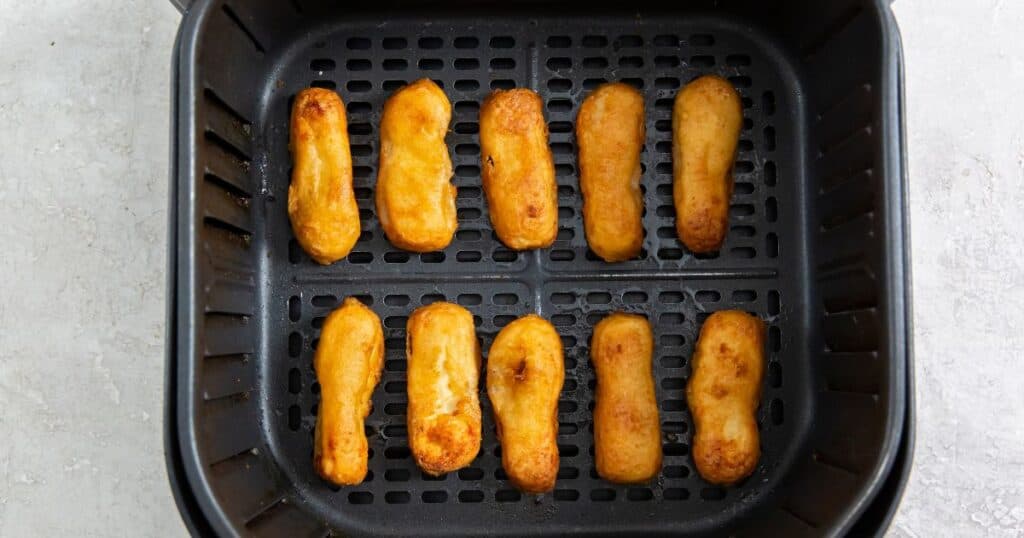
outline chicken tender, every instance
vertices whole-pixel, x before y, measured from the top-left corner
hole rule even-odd
[[[760,398],[764,365],[765,324],[758,318],[741,311],[721,311],[713,314],[704,322],[692,360],[692,374],[687,386],[687,400],[694,420],[693,457],[698,472],[708,482],[725,485],[738,481],[754,472],[760,453],[756,414]]]
[[[662,462],[661,430],[652,369],[653,351],[653,332],[647,319],[642,316],[616,312],[601,320],[594,329],[591,345],[591,358],[597,379],[594,414],[595,463],[598,474],[607,480],[619,483],[637,483],[649,481],[659,473]]]
[[[515,486],[528,493],[540,493],[553,489],[559,468],[559,453],[557,443],[558,422],[557,418],[558,402],[564,379],[563,349],[559,335],[549,322],[536,315],[527,315],[512,322],[500,331],[489,350],[487,369],[487,392],[493,406],[498,435],[502,448],[502,465],[510,480]]]
[[[558,230],[557,185],[555,179],[553,160],[548,143],[548,131],[543,115],[543,106],[540,96],[528,89],[519,88],[506,91],[496,90],[485,100],[481,109],[479,122],[482,165],[482,180],[492,224],[500,240],[510,248],[518,250],[542,248],[552,245]]]
[[[676,211],[676,228],[680,239],[692,253],[706,253],[718,250],[724,241],[728,227],[729,207],[733,189],[732,171],[743,120],[740,96],[728,81],[716,76],[703,76],[686,85],[676,96],[673,109],[673,194]]]
[[[316,425],[314,445],[314,467],[323,478],[339,485],[352,485],[360,483],[366,475],[368,459],[368,443],[364,431],[364,421],[371,409],[371,395],[381,376],[384,353],[384,340],[381,322],[376,314],[355,298],[347,298],[342,305],[328,316],[324,323],[314,359],[314,367],[321,390],[321,399]]]
[[[348,255],[361,233],[359,213],[353,190],[353,176],[345,107],[340,97],[329,89],[309,88],[298,93],[292,109],[290,135],[290,148],[294,163],[292,178],[288,193],[288,212],[296,239],[305,251],[319,264],[330,264]]]
[[[610,262],[624,261],[637,257],[641,250],[643,235],[642,217],[644,205],[643,196],[640,189],[641,167],[640,155],[645,136],[643,96],[636,89],[624,83],[607,83],[600,86],[583,101],[577,118],[576,135],[579,152],[580,186],[583,199],[583,213],[586,237],[591,249],[604,260]]]
[[[457,226],[456,207],[456,188],[451,182],[453,171],[445,139],[451,116],[451,106],[444,92],[430,79],[421,79],[398,90],[385,102],[380,129],[381,134],[379,171],[376,188],[376,208],[378,217],[385,234],[391,243],[400,248],[417,252],[426,252],[444,249],[451,242]]]
[[[408,320],[406,341],[408,406],[407,421],[411,452],[418,465],[428,474],[439,475],[459,469],[470,464],[479,452],[481,440],[481,410],[478,394],[481,357],[472,314],[463,307],[451,303],[439,302],[418,308]]]

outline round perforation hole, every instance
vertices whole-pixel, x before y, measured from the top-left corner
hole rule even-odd
[[[461,80],[456,80],[454,87],[457,90],[463,92],[472,92],[478,90],[480,87],[480,83],[475,80],[471,80],[463,79]]]
[[[784,422],[784,405],[781,399],[776,399],[771,400],[769,408],[771,420],[773,425],[778,426],[782,425]]]
[[[350,492],[347,497],[349,503],[355,505],[367,505],[373,503],[374,497],[371,492],[363,491],[357,491],[353,492]]]
[[[483,501],[485,496],[482,491],[474,490],[459,491],[458,498],[459,502],[466,503],[479,503]]]
[[[511,58],[493,58],[489,64],[491,69],[496,70],[510,70],[515,68],[516,64],[515,60]]]
[[[680,62],[678,57],[674,56],[656,56],[654,60],[656,68],[660,69],[664,69],[675,68],[679,66]]]
[[[404,70],[408,68],[408,61],[404,59],[396,58],[385,59],[382,63],[382,68],[386,71],[400,71]]]
[[[411,454],[409,448],[404,446],[394,446],[385,448],[384,454],[385,458],[393,460],[408,459]],[[403,414],[404,412],[404,403],[403,406]]]
[[[502,49],[510,49],[515,47],[516,42],[514,38],[510,36],[496,36],[491,38],[489,44],[491,48]]]
[[[681,501],[689,499],[690,495],[689,490],[682,488],[665,488],[663,494],[664,499],[670,501]]]
[[[667,334],[660,336],[659,341],[662,346],[669,347],[676,347],[684,345],[685,339],[682,335],[674,334]]]
[[[567,57],[553,57],[546,60],[546,65],[548,69],[555,70],[566,70],[572,68],[572,60]]]
[[[767,376],[768,385],[773,388],[780,388],[782,385],[782,368],[780,363],[772,361],[768,365]]]
[[[424,70],[430,71],[441,70],[444,66],[443,60],[435,58],[423,58],[418,61],[418,65],[419,69]]]
[[[458,304],[465,306],[473,306],[481,304],[482,300],[482,296],[478,294],[460,294],[457,298]]]
[[[570,79],[558,78],[550,79],[547,84],[550,91],[558,93],[567,92],[572,88],[573,84]]]
[[[580,495],[579,491],[570,489],[556,489],[553,494],[554,499],[557,501],[574,501],[578,500]]]
[[[405,491],[390,491],[385,493],[385,502],[388,504],[406,504],[410,502],[411,496],[409,492]]]
[[[663,357],[659,360],[659,364],[665,368],[682,368],[685,364],[685,359],[683,356],[675,355],[669,355]]]

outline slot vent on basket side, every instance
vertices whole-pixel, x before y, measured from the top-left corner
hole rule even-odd
[[[234,24],[238,29],[242,31],[259,54],[262,55],[266,52],[264,46],[257,38],[249,27],[243,23],[236,12],[229,4],[225,3],[222,8],[224,13]]]

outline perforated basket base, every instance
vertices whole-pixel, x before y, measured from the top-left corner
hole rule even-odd
[[[350,19],[329,21],[288,50],[267,87],[256,139],[256,179],[267,189],[254,199],[256,235],[267,239],[260,328],[266,343],[259,359],[267,443],[284,480],[292,484],[301,507],[339,533],[412,534],[669,531],[674,532],[723,532],[768,501],[805,442],[813,410],[809,350],[818,334],[796,305],[808,303],[811,292],[806,257],[805,173],[802,163],[802,105],[796,77],[773,44],[735,21],[696,17],[608,18],[531,18],[512,15],[487,19],[440,18],[435,12],[430,18]],[[470,468],[436,479],[420,473],[406,448],[405,321],[414,308],[438,300],[457,302],[474,312],[485,358],[495,333],[516,317],[533,311],[552,321],[563,338],[567,374],[559,406],[560,473],[554,492],[539,496],[520,495],[505,478],[487,396],[480,383],[485,425],[481,452]],[[423,76],[438,81],[454,105],[449,141],[458,189],[458,236],[444,252],[419,255],[399,251],[387,242],[374,215],[372,192],[376,175],[379,119],[384,101],[394,89]],[[694,472],[690,450],[693,428],[684,393],[693,346],[703,319],[712,311],[735,308],[751,312],[768,321],[768,364],[758,421],[762,438],[761,461],[752,477],[731,488],[711,487]],[[641,87],[647,107],[643,181],[646,208],[644,252],[638,260],[606,265],[588,251],[582,225],[573,126],[577,108],[588,91],[604,80],[623,80]],[[544,97],[559,185],[560,232],[553,248],[519,254],[506,249],[493,236],[479,176],[478,109],[491,88],[531,87]],[[587,348],[594,323],[613,309],[645,314],[655,327],[656,351],[654,370],[664,436],[664,467],[654,482],[620,487],[599,479],[594,471],[592,425],[594,377]],[[729,77],[743,97],[744,117],[727,242],[717,255],[694,257],[676,240],[671,192],[671,102],[680,86],[706,72]],[[286,212],[290,157],[287,150],[289,105],[296,92],[309,85],[336,88],[348,106],[356,190],[364,233],[348,259],[327,267],[314,264],[294,242]],[[381,315],[387,340],[386,367],[366,425],[371,447],[368,478],[360,486],[337,488],[319,479],[312,470],[312,441],[319,394],[311,362],[324,316],[346,296],[356,295]]]

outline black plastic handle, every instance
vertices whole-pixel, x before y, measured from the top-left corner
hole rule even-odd
[[[169,0],[183,15],[193,3],[193,0]]]

